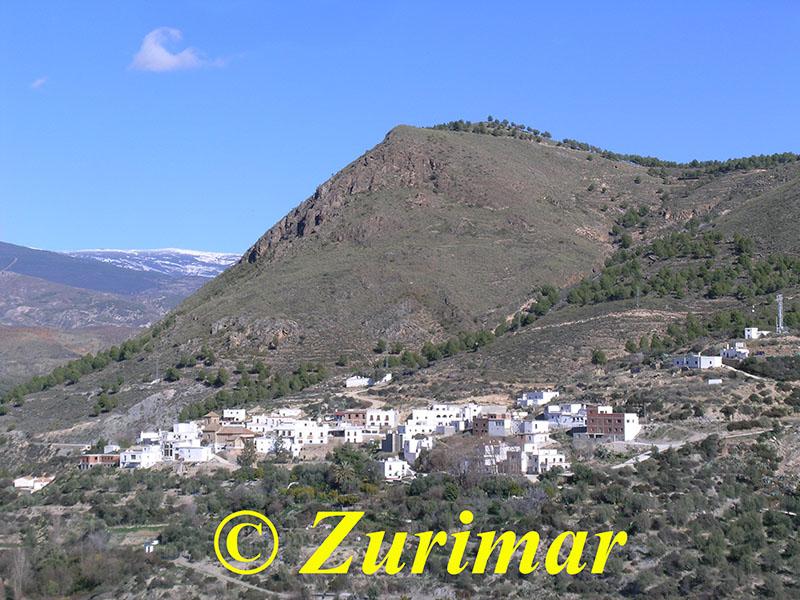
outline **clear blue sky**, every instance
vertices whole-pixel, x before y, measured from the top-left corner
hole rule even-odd
[[[687,161],[800,149],[800,3],[794,2],[586,2],[271,2],[230,0],[179,2],[45,2],[8,0],[0,3],[0,240],[57,250],[93,247],[179,247],[240,252],[326,178],[379,141],[396,123],[426,125],[458,118],[479,120],[490,114],[619,151]],[[181,31],[182,40],[171,38],[165,27]]]

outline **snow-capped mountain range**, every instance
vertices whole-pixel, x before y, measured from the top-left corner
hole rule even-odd
[[[241,257],[236,254],[200,251],[171,248],[138,250],[94,249],[65,252],[70,256],[97,260],[123,268],[141,271],[150,271],[174,276],[178,275],[211,278],[215,277]]]

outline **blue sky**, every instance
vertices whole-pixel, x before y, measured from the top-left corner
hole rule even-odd
[[[673,2],[655,3],[507,2],[269,2],[228,0],[212,2],[40,2],[11,0],[0,3],[0,240],[49,249],[177,247],[240,252],[323,181],[377,142],[397,123],[424,125],[460,118],[479,121],[489,113],[618,151],[654,155],[673,160],[708,159],[800,149],[800,4],[793,2]]]

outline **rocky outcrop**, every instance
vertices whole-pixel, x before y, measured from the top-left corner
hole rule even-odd
[[[425,188],[436,189],[442,182],[444,169],[442,164],[410,136],[404,135],[402,127],[391,130],[383,141],[316,189],[315,193],[267,231],[245,254],[240,262],[255,263],[263,257],[272,258],[280,253],[284,242],[316,234],[339,213],[346,204],[357,195],[389,188]],[[420,191],[416,197],[424,197],[424,192]]]

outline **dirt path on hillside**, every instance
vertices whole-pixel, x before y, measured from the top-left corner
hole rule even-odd
[[[656,318],[679,317],[685,314],[673,311],[667,311],[647,309],[632,309],[627,311],[617,312],[613,312],[586,318],[550,324],[535,326],[537,325],[530,326],[526,328],[527,331],[534,330],[540,330],[557,328],[574,325],[583,324],[605,319],[624,317],[647,318]]]
[[[692,436],[684,440],[678,440],[666,442],[654,442],[649,444],[646,442],[628,442],[627,445],[648,445],[651,447],[655,446],[660,451],[664,451],[670,448],[676,449],[680,448],[688,443],[696,442],[706,438],[711,434],[706,435]],[[650,458],[653,450],[649,450],[616,465],[611,466],[611,469],[616,470],[628,466],[632,466]],[[744,432],[733,432],[718,436],[722,439],[729,439],[759,435],[772,429],[760,429]]]
[[[735,372],[749,378],[760,381],[767,381],[767,379],[763,377],[757,376],[731,366],[723,364],[723,368],[725,368]]]

